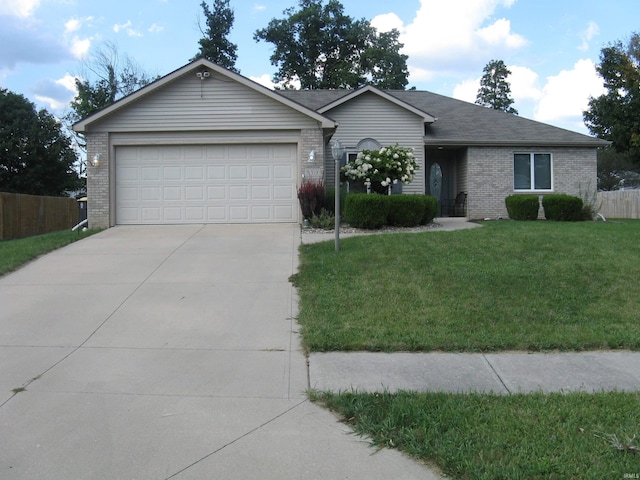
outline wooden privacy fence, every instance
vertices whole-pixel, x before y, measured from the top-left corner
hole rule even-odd
[[[607,218],[617,218],[640,219],[640,190],[619,190],[617,191],[605,191],[597,193],[597,198],[596,207],[599,207],[599,212]]]
[[[4,193],[0,192],[0,240],[22,238],[71,228],[78,223],[79,214],[77,201],[73,198],[57,197]]]

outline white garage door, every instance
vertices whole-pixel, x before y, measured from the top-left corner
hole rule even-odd
[[[298,204],[296,190],[296,144],[279,145],[233,145],[116,147],[116,224],[230,223],[298,222]]]

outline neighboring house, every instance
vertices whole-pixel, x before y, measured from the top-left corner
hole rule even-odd
[[[274,91],[200,58],[75,124],[73,129],[86,135],[88,163],[87,178],[89,224],[93,227],[107,227],[119,224],[297,222],[301,221],[296,188],[305,180],[334,181],[334,165],[329,144],[339,138],[350,156],[361,150],[396,144],[413,148],[420,168],[413,182],[396,189],[405,193],[430,194],[439,189],[442,204],[464,191],[468,198],[463,214],[469,218],[506,216],[505,197],[515,193],[567,193],[575,195],[596,187],[596,150],[608,142],[424,91],[382,91],[369,86],[356,90]],[[442,183],[435,188],[433,174],[439,170]]]

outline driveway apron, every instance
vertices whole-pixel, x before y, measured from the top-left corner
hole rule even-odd
[[[297,270],[297,253],[301,230],[295,225],[190,225],[112,228],[47,255],[0,279],[0,479],[63,479],[360,478],[437,478],[428,469],[391,450],[373,454],[365,441],[354,436],[330,414],[306,400],[308,382],[306,360],[299,346],[296,321],[297,299],[288,277]]]

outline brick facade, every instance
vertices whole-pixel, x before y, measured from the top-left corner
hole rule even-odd
[[[561,193],[578,196],[591,192],[596,188],[597,168],[597,154],[594,148],[586,148],[494,147],[469,147],[467,159],[468,216],[473,219],[502,217],[508,218],[504,199],[509,195],[520,193],[539,193],[533,192],[515,191],[513,187],[513,153],[551,153],[553,165],[553,188],[551,193]],[[541,207],[539,216],[543,219],[543,211]],[[539,192],[541,198],[546,192]]]
[[[109,138],[108,133],[91,133],[87,135],[87,157],[88,163],[87,188],[88,206],[87,204],[88,216],[88,223],[90,228],[108,228],[110,224],[110,171]],[[98,166],[93,166],[92,161],[99,154]]]
[[[310,181],[319,182],[324,180],[324,139],[323,132],[321,128],[315,129],[301,129],[301,139],[299,165],[299,171],[301,175],[301,181]],[[309,155],[313,150],[315,154],[313,161],[310,161]]]

